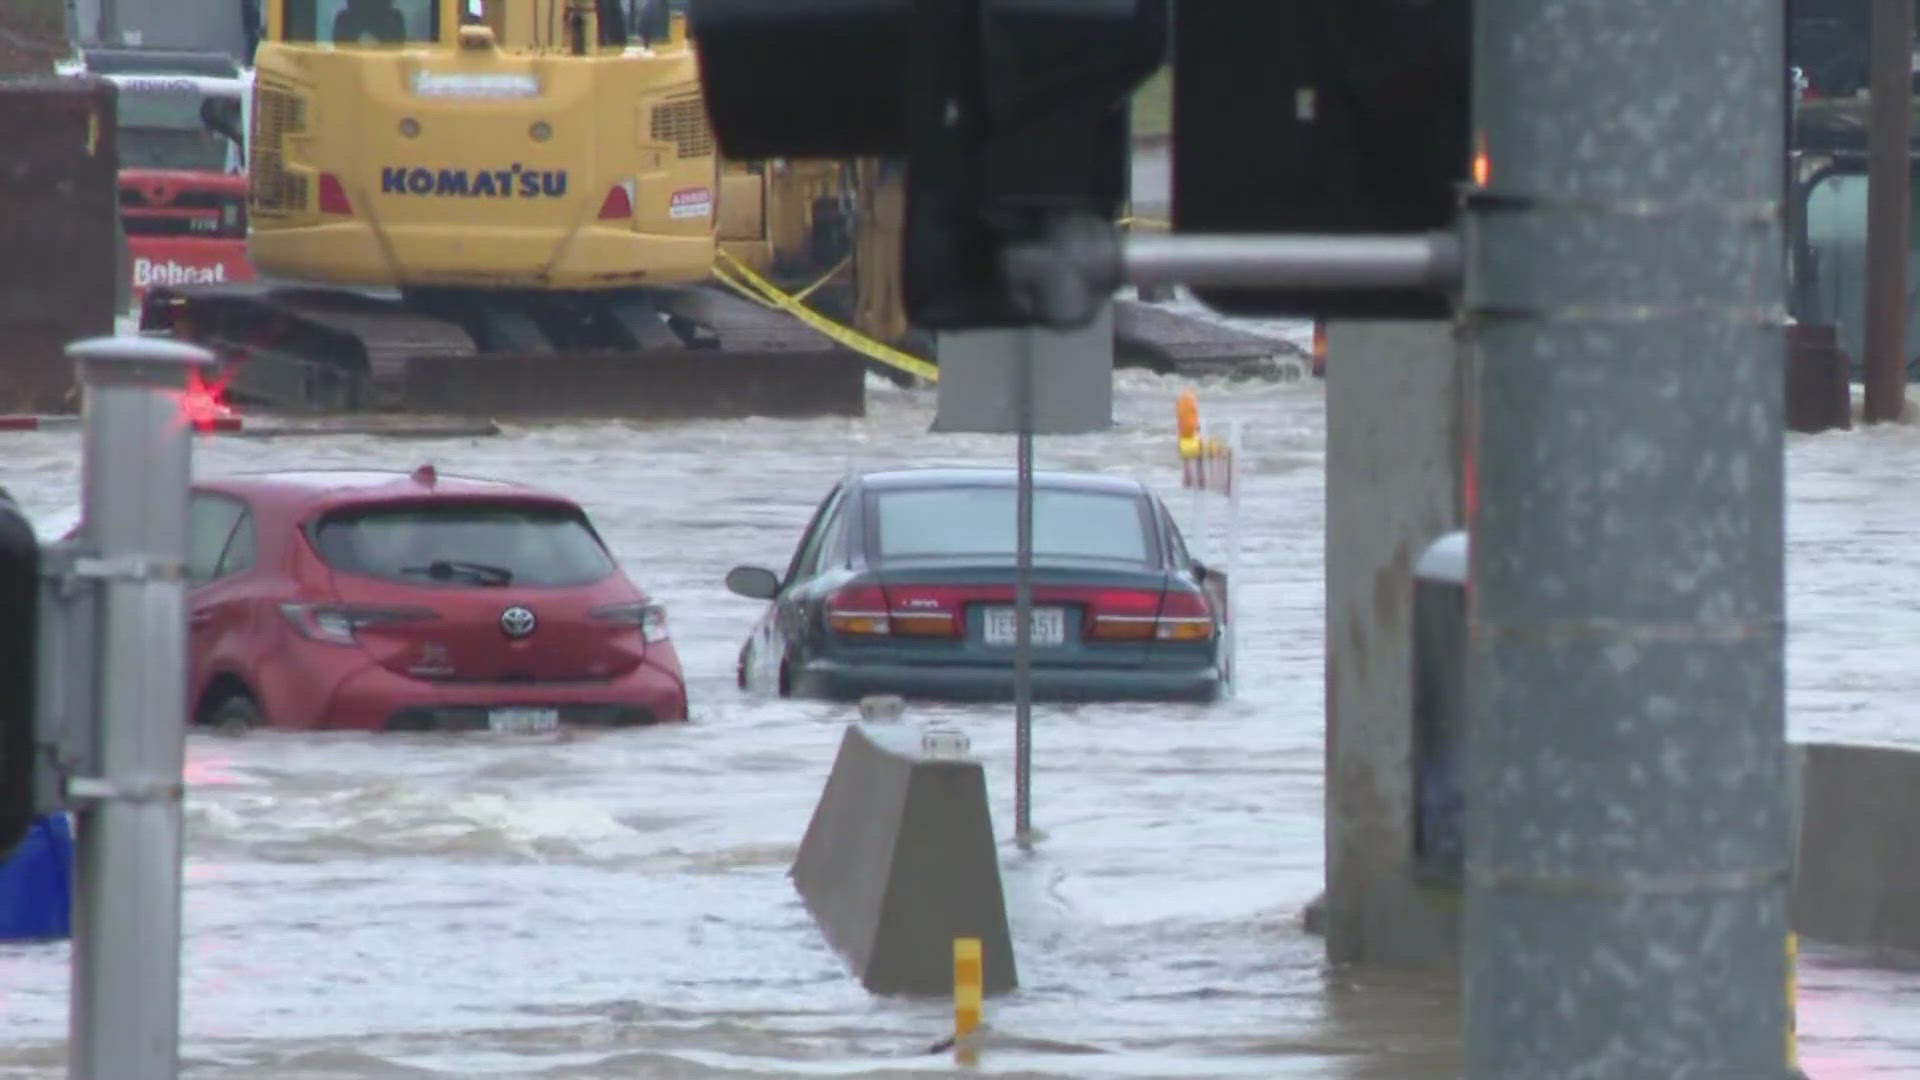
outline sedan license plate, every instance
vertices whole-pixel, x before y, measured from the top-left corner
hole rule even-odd
[[[1035,646],[1057,646],[1064,643],[1064,609],[1056,607],[1031,608],[1030,615],[1031,644]],[[1012,646],[1016,644],[1017,624],[1015,608],[1010,607],[989,608],[985,614],[984,639],[987,644],[997,646]]]
[[[550,708],[500,708],[489,710],[489,729],[495,732],[528,733],[548,732],[557,729],[559,720],[559,710]]]

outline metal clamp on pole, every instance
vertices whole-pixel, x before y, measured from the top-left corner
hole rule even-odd
[[[144,803],[159,802],[178,802],[184,797],[184,783],[180,779],[152,778],[125,779],[119,780],[85,777],[73,777],[67,782],[66,789],[69,799],[76,802],[95,802],[114,801]]]
[[[69,345],[83,391],[83,537],[67,570],[73,580],[88,582],[97,597],[97,622],[89,647],[62,658],[90,670],[92,707],[88,714],[87,760],[77,761],[65,788],[78,816],[69,1076],[123,1080],[173,1080],[178,1074],[183,771],[186,719],[185,546],[193,428],[181,405],[191,370],[212,368],[215,358],[205,350],[161,338],[94,338]]]
[[[185,581],[185,567],[183,561],[156,559],[142,555],[124,555],[117,557],[80,556],[74,559],[68,572],[72,577],[89,579],[128,582],[166,581]]]

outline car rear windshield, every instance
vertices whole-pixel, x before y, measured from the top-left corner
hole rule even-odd
[[[420,585],[565,587],[593,583],[613,572],[613,562],[578,510],[559,506],[507,502],[437,503],[376,506],[335,511],[318,520],[311,533],[316,549],[327,564],[340,571]]]
[[[1015,488],[978,486],[877,492],[876,517],[878,556],[884,558],[984,556],[1013,559],[1017,545],[1017,494]],[[1086,558],[1120,563],[1154,565],[1159,559],[1144,501],[1136,496],[1114,493],[1037,488],[1033,499],[1033,551],[1036,557]]]

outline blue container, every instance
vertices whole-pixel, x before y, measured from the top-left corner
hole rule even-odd
[[[70,937],[74,851],[72,831],[65,814],[55,813],[38,818],[12,854],[0,863],[0,941],[62,939]]]

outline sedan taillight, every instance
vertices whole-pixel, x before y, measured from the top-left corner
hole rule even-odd
[[[284,603],[279,606],[283,614],[298,632],[311,640],[346,646],[358,645],[355,633],[363,628],[436,618],[436,612],[422,608],[327,604]]]
[[[1155,637],[1156,617],[1160,602],[1159,591],[1127,589],[1092,590],[1086,597],[1087,622],[1084,632],[1090,640],[1113,641],[1148,641]]]
[[[1204,594],[1182,590],[1169,590],[1162,599],[1155,626],[1155,636],[1160,641],[1204,641],[1212,638],[1215,630],[1213,612]]]
[[[875,585],[854,585],[840,589],[828,598],[826,608],[828,627],[837,633],[856,636],[890,636],[891,628],[886,591]]]
[[[896,637],[959,638],[964,630],[964,610],[969,591],[965,587],[891,584],[885,590],[891,630]]]
[[[1148,590],[1095,590],[1088,598],[1088,622],[1086,632],[1088,639],[1110,641],[1206,641],[1214,635],[1214,622],[1211,609],[1202,593],[1170,589],[1163,594]]]
[[[829,598],[827,608],[828,626],[838,633],[854,636],[890,636],[898,638],[959,638],[964,628],[963,611],[969,590],[963,587],[891,584],[884,587],[873,585],[854,585],[843,588]]]

